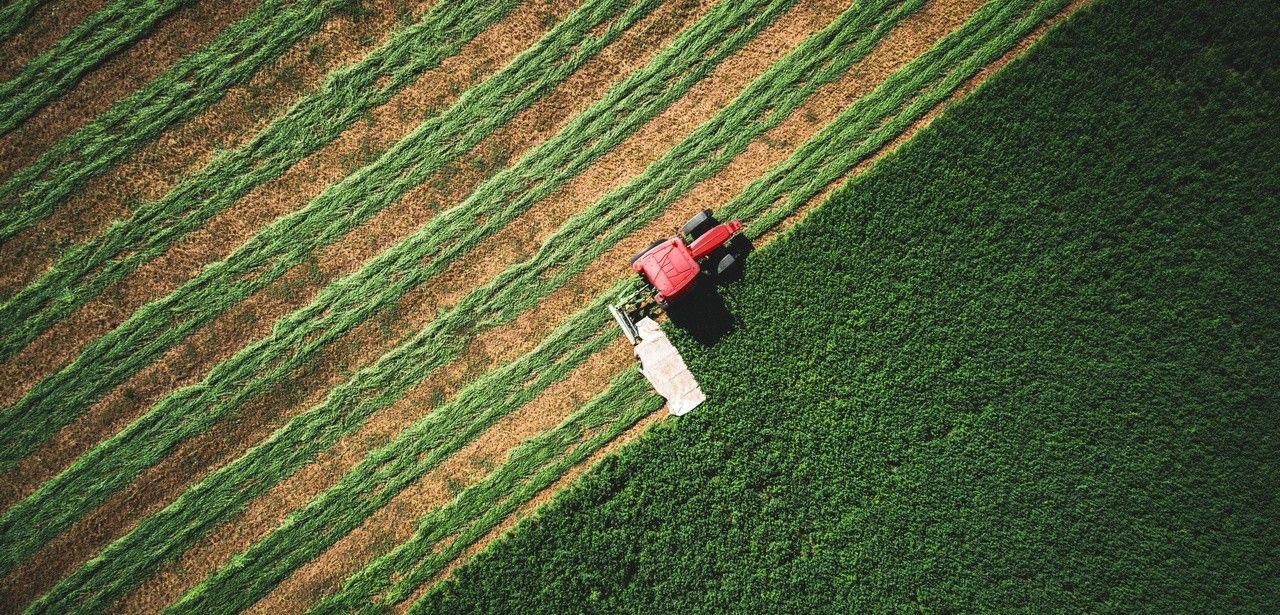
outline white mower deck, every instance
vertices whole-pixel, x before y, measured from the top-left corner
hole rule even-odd
[[[634,346],[634,350],[641,362],[640,371],[650,382],[656,391],[666,399],[670,415],[682,416],[702,403],[706,398],[693,375],[688,369],[680,354],[656,322],[647,317],[635,323],[637,341]]]

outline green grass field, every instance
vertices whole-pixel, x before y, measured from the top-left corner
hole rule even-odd
[[[1148,6],[1116,0],[832,0],[243,0],[217,5],[175,0],[19,0],[0,7],[0,93],[0,532],[0,613],[469,612],[1276,611],[1277,384],[1280,115],[1276,110],[1280,10],[1257,0]],[[711,399],[689,416],[667,418],[604,307],[639,284],[625,259],[705,206],[742,221],[757,245],[741,280],[674,312],[666,325]],[[144,60],[146,77],[100,93],[93,85]],[[224,20],[194,37],[191,15]],[[98,95],[93,112],[65,104]]]
[[[1273,612],[1280,608],[1276,562],[1280,384],[1274,350],[1280,342],[1280,213],[1277,10],[1266,2],[1237,2],[1211,8],[1185,1],[1152,6],[1105,0],[1081,13],[890,158],[840,191],[789,234],[752,255],[745,281],[722,290],[737,327],[711,348],[683,334],[680,345],[713,402],[682,420],[657,428],[600,467],[430,595],[417,612],[693,612],[1034,611]]]

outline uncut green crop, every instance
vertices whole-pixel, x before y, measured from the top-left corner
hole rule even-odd
[[[181,441],[202,431],[246,400],[263,391],[306,360],[323,345],[368,317],[370,296],[354,286],[358,274],[323,289],[314,303],[277,323],[270,337],[258,340],[214,368],[204,382],[174,392],[118,434],[94,447],[63,472],[0,517],[0,532],[6,539],[0,552],[0,569],[11,568],[97,503],[158,460]],[[560,24],[500,74],[462,96],[457,105],[439,117],[431,119],[372,165],[352,176],[361,181],[375,180],[372,186],[384,189],[382,193],[361,183],[347,188],[362,196],[363,202],[351,201],[340,183],[317,198],[338,210],[330,212],[329,224],[340,224],[345,207],[381,207],[423,178],[406,170],[406,160],[417,160],[424,165],[440,160],[441,141],[454,142],[458,130],[484,131],[493,127],[464,114],[465,127],[452,123],[461,112],[470,109],[473,96],[503,96],[511,88],[526,87],[513,103],[521,107],[568,74],[657,4],[652,0],[629,6],[621,0],[601,0],[586,5]],[[19,407],[29,421],[51,421],[52,414],[30,413],[40,403],[58,402],[66,413],[75,413],[78,408],[66,406],[68,392],[46,379],[24,399],[33,403]],[[160,335],[176,336],[171,303],[152,303],[142,310],[140,321],[151,315]],[[308,219],[300,213],[265,231],[272,238],[297,244],[297,230],[291,223]],[[191,301],[194,309],[227,300],[227,288],[199,289]],[[400,282],[417,267],[404,267],[388,277],[385,269],[376,269],[365,284]],[[89,348],[120,354],[120,336],[108,335],[93,342]],[[197,280],[219,282],[232,275],[217,265],[207,268]],[[305,450],[313,452],[340,434],[329,429],[324,437],[308,436]],[[65,382],[78,383],[73,368],[86,368],[84,355],[56,377]],[[25,513],[38,510],[45,522],[37,526],[21,522]],[[481,108],[494,115],[515,114],[512,110],[489,105]],[[583,36],[586,31],[604,22],[610,25],[594,36]],[[61,493],[78,493],[76,506],[68,506]],[[508,77],[527,74],[532,83]],[[137,354],[125,353],[121,360],[137,360]],[[271,254],[257,254],[258,259],[269,259]],[[389,173],[393,181],[378,182]],[[153,346],[170,340],[151,340]]]
[[[894,153],[841,189],[806,219],[751,256],[742,281],[721,291],[737,327],[710,349],[671,332],[712,401],[607,461],[545,510],[427,595],[422,611],[444,613],[675,612],[1217,612],[1277,612],[1280,604],[1274,561],[1280,388],[1273,350],[1279,343],[1280,212],[1280,120],[1275,103],[1280,84],[1273,43],[1280,34],[1280,6],[1262,1],[1148,3],[1100,0],[1076,14]]]
[[[278,0],[268,0],[219,34],[208,46],[187,56],[143,87],[58,143],[35,162],[0,184],[0,243],[45,218],[89,180],[100,175],[152,141],[172,125],[195,116],[224,95],[228,88],[247,81],[260,66],[278,57],[300,39],[317,31],[334,11],[349,5],[350,0],[299,0],[286,5]]]
[[[190,4],[194,0],[115,0],[90,16],[46,51],[33,58],[15,76],[0,84],[0,135],[6,134],[41,108],[68,90],[86,73],[120,50],[130,45],[148,33],[154,25],[184,4]],[[35,2],[23,9],[20,2],[9,9],[34,11]],[[0,19],[21,16],[0,14]]]
[[[516,0],[469,0],[436,4],[417,23],[393,34],[386,43],[356,64],[333,71],[318,90],[302,98],[243,147],[233,151],[219,151],[203,169],[185,178],[162,198],[136,206],[127,220],[117,221],[91,240],[61,253],[54,265],[0,306],[0,360],[11,357],[32,340],[141,265],[158,256],[183,237],[263,183],[280,176],[294,164],[336,138],[371,109],[383,103],[460,48],[515,7]],[[297,243],[288,251],[273,246],[266,248],[279,254],[275,271],[300,262],[310,247],[333,241],[365,217],[353,216],[341,227],[316,233],[311,243]]]
[[[0,7],[0,41],[6,40],[18,30],[25,26],[38,7],[48,0],[15,0]]]
[[[347,580],[340,591],[323,599],[307,612],[314,613],[351,612],[363,610],[387,610],[407,599],[416,588],[439,573],[466,548],[489,532],[501,521],[569,470],[645,416],[661,407],[663,399],[652,392],[647,382],[633,366],[615,377],[605,391],[592,398],[554,429],[534,437],[513,450],[504,464],[477,483],[465,489],[452,501],[431,511],[421,519],[415,536],[391,552],[373,561]]]

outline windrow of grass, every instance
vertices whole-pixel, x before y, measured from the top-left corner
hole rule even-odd
[[[269,285],[325,245],[332,244],[438,170],[460,157],[517,113],[528,107],[656,6],[660,0],[593,0],[497,74],[466,92],[448,110],[428,119],[374,162],[325,190],[305,207],[270,224],[224,260],[212,265],[169,295],[143,306],[118,328],[90,343],[75,361],[43,381],[2,414],[14,428],[0,439],[0,465],[15,462],[80,414],[105,393],[239,301]],[[438,62],[457,40],[442,48],[407,48],[420,57],[435,55]],[[235,373],[245,378],[270,364],[260,355],[251,366],[240,366]],[[458,14],[436,16],[466,20],[472,7],[464,5]],[[607,23],[600,37],[584,37],[586,31]],[[453,34],[469,39],[467,28]]]
[[[89,123],[64,138],[32,164],[0,184],[0,243],[48,216],[89,180],[98,176],[154,140],[170,126],[195,116],[223,96],[230,87],[247,81],[260,66],[280,56],[294,44],[315,31],[337,10],[350,9],[351,0],[297,0],[293,2],[265,0],[263,4],[223,31],[206,47],[181,59],[175,65]]]
[[[393,34],[386,43],[356,64],[333,71],[319,89],[302,98],[244,146],[233,151],[220,151],[202,170],[185,178],[162,198],[136,206],[128,219],[114,222],[101,234],[60,254],[53,266],[0,306],[0,360],[10,358],[33,339],[146,262],[158,256],[183,237],[263,183],[275,179],[299,161],[329,143],[359,119],[416,80],[420,74],[435,67],[505,15],[517,4],[517,0],[469,0],[437,3],[418,22]],[[343,228],[299,236],[289,251],[268,244],[255,245],[256,254],[276,253],[279,265],[269,270],[276,272],[295,263],[317,245],[331,242],[371,213],[352,218]],[[494,94],[472,96],[469,105],[455,113],[491,117],[480,112],[495,111],[494,117],[505,117],[505,112],[486,108],[499,100],[498,89],[508,88],[503,97],[531,81],[527,74],[507,82],[488,83],[483,90]],[[322,217],[310,223],[323,227]],[[268,234],[258,241],[279,238]]]
[[[0,7],[0,42],[6,40],[25,25],[38,8],[47,0],[15,0]]]
[[[174,608],[190,612],[233,611],[250,607],[299,567],[315,558],[437,465],[480,436],[496,422],[525,405],[618,337],[615,329],[601,321],[606,303],[598,300],[576,314],[527,355],[483,375],[458,394],[454,400],[431,412],[398,435],[393,441],[370,454],[334,486],[288,517],[278,528],[193,588]],[[103,558],[130,558],[139,546],[120,541]],[[167,528],[147,529],[148,535],[168,542]],[[252,477],[253,468],[237,480],[241,481]],[[426,375],[420,366],[415,375],[420,378]],[[156,548],[142,545],[151,555]]]
[[[0,517],[0,532],[5,538],[0,571],[15,565],[140,472],[159,461],[180,442],[199,433],[257,393],[263,393],[327,343],[367,319],[371,296],[352,282],[385,283],[388,279],[355,275],[323,289],[315,302],[278,322],[269,336],[253,343],[214,368],[205,381],[174,392],[125,429],[94,448]],[[660,3],[654,0],[629,5],[626,0],[593,0],[566,19],[489,82],[494,86],[466,92],[452,109],[426,122],[371,165],[352,176],[353,184],[338,184],[316,198],[325,202],[328,227],[303,227],[283,222],[265,230],[276,250],[287,250],[288,245],[357,217],[362,209],[379,209],[425,178],[449,150],[445,143],[484,138],[466,135],[469,128],[482,135],[517,112],[497,104],[509,96],[514,107],[523,108],[569,74]],[[130,324],[151,315],[153,327],[133,336],[171,333],[178,327],[174,300],[151,303],[120,329],[93,342],[89,349],[103,352],[92,361],[133,359],[139,355],[124,350],[118,334]],[[38,402],[49,402],[72,416],[77,407],[65,404],[76,379],[69,369],[84,366],[84,356],[58,375],[61,383],[42,382],[22,414],[33,431],[59,417],[51,410],[38,410]],[[255,264],[273,265],[270,251],[254,255],[250,265],[227,271],[247,248],[237,251],[233,258],[205,269],[198,281],[217,282],[258,273]],[[189,293],[188,310],[199,310],[202,302],[227,301],[230,292],[253,282],[248,280],[229,289],[214,283]],[[461,111],[472,108],[472,91],[494,103],[478,108],[493,116],[489,121]],[[332,442],[337,432],[325,437],[307,436],[308,450],[317,451],[320,442]],[[37,511],[44,524],[26,524],[23,519]],[[76,493],[77,506],[68,506],[67,493]],[[421,266],[416,263],[397,270],[405,274]],[[299,223],[307,223],[302,213],[288,217]],[[607,25],[592,37],[588,31]],[[7,433],[6,442],[21,441]]]
[[[309,613],[363,612],[386,611],[410,597],[417,588],[440,573],[468,547],[487,534],[503,520],[569,470],[650,413],[661,407],[663,400],[651,391],[647,382],[633,366],[615,377],[606,390],[590,400],[558,426],[527,441],[512,451],[506,462],[479,482],[465,489],[450,503],[433,510],[421,519],[414,537],[391,552],[373,561],[347,580],[340,591],[324,598],[310,609]],[[183,602],[165,612],[183,612]]]
[[[857,108],[862,112],[877,108],[874,103],[891,99],[894,104],[879,108],[888,115],[872,118],[876,125],[906,128],[917,116],[915,110],[929,107],[919,101],[930,98],[920,93],[921,87],[933,83],[931,94],[950,85],[952,89],[1014,44],[1041,20],[1062,7],[1063,0],[1054,0],[1039,5],[1027,15],[1017,18],[1028,3],[991,4],[985,7],[960,29],[945,39],[863,100],[869,101]],[[436,539],[428,539],[402,548],[417,555],[403,557],[411,562],[429,555],[431,564],[412,574],[404,563],[391,567],[381,560],[349,581],[342,595],[322,603],[323,609],[355,608],[385,591],[393,575],[399,580],[389,602],[394,603],[417,585],[408,579],[415,579],[419,582],[431,578],[445,560],[428,551]],[[861,136],[861,141],[839,141],[831,138],[830,131],[817,135],[793,159],[809,160],[815,148],[823,153],[844,151],[852,146],[863,155],[853,158],[854,162],[887,143],[896,133],[880,130]],[[762,194],[754,184],[743,196],[760,195],[753,199],[741,199],[735,202],[738,210],[749,211],[742,203],[752,203],[758,209],[777,200],[774,193]],[[793,174],[809,172],[795,164],[784,163],[774,169],[789,169],[788,174],[773,174],[779,178],[810,179]],[[617,289],[603,295],[597,302],[613,296]],[[919,87],[903,88],[895,85],[904,82]],[[434,527],[429,519],[424,521],[423,527]],[[816,184],[815,192],[830,183]],[[833,122],[831,131],[841,126],[839,122]],[[794,205],[806,200],[797,196]]]
[[[603,303],[597,302],[552,334],[534,350],[468,384],[451,401],[432,410],[390,443],[373,452],[334,486],[303,508],[289,515],[283,525],[189,593],[183,604],[194,612],[246,609],[298,567],[341,538],[412,482],[484,432],[490,426],[560,380],[616,336],[613,328],[602,328]],[[130,532],[65,579],[33,606],[51,610],[74,608],[92,611],[109,607],[113,600],[140,584],[166,562],[178,557],[220,523],[234,518],[248,503],[241,493],[253,486],[262,472],[277,473],[263,463],[290,464],[296,460],[286,459],[296,447],[284,430],[247,455],[221,469]],[[346,386],[334,392],[331,403],[343,408],[379,407],[396,398],[406,377],[420,379],[432,366],[410,362],[411,375],[380,371],[359,386]],[[407,347],[399,352],[411,354],[416,350]],[[352,414],[367,415],[358,408]]]
[[[161,20],[183,5],[190,4],[194,0],[115,0],[95,13],[54,44],[52,48],[31,59],[18,74],[0,84],[0,136],[8,133],[30,116],[69,89],[86,73],[120,50],[134,43],[148,32]],[[34,11],[36,3],[18,3],[11,9],[17,11]],[[9,17],[0,13],[0,18]]]

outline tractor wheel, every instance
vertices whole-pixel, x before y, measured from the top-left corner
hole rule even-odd
[[[723,256],[717,264],[716,272],[717,276],[720,276],[731,270],[737,265],[738,261],[737,257],[731,253]]]
[[[719,224],[714,218],[710,209],[705,209],[693,217],[683,226],[682,231],[685,235],[689,236],[691,241],[697,240],[702,235]]]
[[[648,246],[635,254],[631,260],[629,264],[633,265],[645,254],[649,251],[665,242],[667,240],[656,240]]]

